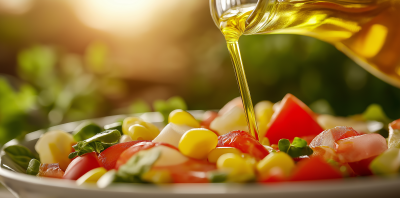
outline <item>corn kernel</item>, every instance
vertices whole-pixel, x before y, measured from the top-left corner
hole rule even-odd
[[[133,141],[138,140],[153,140],[156,136],[148,129],[142,125],[138,124],[133,124],[135,125],[130,126],[128,130],[128,134],[127,134]]]
[[[257,164],[257,170],[261,177],[262,178],[266,177],[271,169],[275,167],[280,167],[283,171],[286,176],[290,175],[291,172],[295,166],[293,159],[287,154],[283,152],[273,152],[275,153],[271,153],[268,155]]]
[[[197,159],[203,159],[207,158],[208,153],[216,147],[218,143],[218,139],[217,135],[213,132],[207,129],[199,128],[195,129],[192,129],[186,132],[181,138],[179,142],[179,146],[178,147],[181,153],[189,157]]]
[[[97,168],[96,168],[89,171],[79,178],[76,182],[79,185],[81,185],[85,183],[95,183],[108,171],[105,168],[101,167]]]
[[[246,162],[252,166],[255,171],[256,167],[258,161],[252,156],[246,153],[242,153],[244,154],[241,154],[241,156]]]
[[[168,122],[171,123],[179,125],[186,125],[194,128],[198,128],[200,127],[200,123],[189,113],[185,111],[180,109],[176,109],[169,114]]]
[[[214,149],[208,154],[208,162],[212,163],[216,163],[219,157],[224,154],[227,153],[234,153],[240,155],[243,153],[239,150],[233,147],[218,147]]]
[[[150,170],[142,175],[142,179],[149,182],[157,184],[167,183],[171,183],[172,182],[172,178],[169,171],[165,170]]]
[[[129,117],[124,119],[122,127],[123,134],[130,136],[132,140],[152,140],[156,137],[157,137],[160,132],[158,128],[154,125],[150,123],[148,123],[137,117]]]
[[[273,103],[269,101],[262,101],[258,103],[257,103],[254,108],[255,114],[257,120],[257,124],[259,129],[259,137],[264,137],[268,127],[268,125],[274,112],[273,107],[274,103]]]
[[[221,170],[229,171],[228,180],[228,181],[233,182],[245,182],[250,180],[254,178],[255,177],[253,165],[252,165],[245,159],[240,156],[240,155],[232,153],[227,153],[220,156],[217,161],[217,167],[220,171]]]

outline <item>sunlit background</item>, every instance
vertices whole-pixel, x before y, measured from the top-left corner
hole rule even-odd
[[[157,110],[157,106],[168,106],[177,101],[185,101],[188,109],[217,109],[222,107],[226,102],[239,95],[232,67],[222,35],[212,21],[207,0],[0,0],[0,145],[11,139],[35,130],[66,122],[110,115],[133,113]],[[254,103],[264,100],[276,102],[289,92],[295,95],[317,112],[345,116],[363,112],[369,104],[376,103],[381,105],[391,119],[400,118],[400,90],[387,84],[372,76],[332,46],[314,39],[295,35],[266,35],[264,36],[244,36],[240,42],[248,80]]]

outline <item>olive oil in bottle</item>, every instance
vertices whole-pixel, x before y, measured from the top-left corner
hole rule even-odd
[[[250,132],[257,139],[257,128],[251,99],[243,67],[238,44],[239,37],[243,35],[264,34],[296,34],[310,36],[332,44],[371,73],[385,81],[400,88],[400,0],[394,0],[273,0],[259,0],[257,4],[252,3],[240,5],[230,8],[222,14],[217,22],[221,31],[225,37],[235,70],[239,88],[241,92],[244,108]],[[212,13],[213,17],[217,15]]]

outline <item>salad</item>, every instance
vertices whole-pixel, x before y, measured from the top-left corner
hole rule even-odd
[[[120,121],[103,126],[88,121],[82,123],[71,134],[63,131],[50,131],[42,135],[35,145],[36,153],[18,144],[3,149],[11,159],[30,175],[71,180],[75,180],[78,185],[96,183],[98,187],[103,188],[115,183],[192,183],[255,182],[264,183],[315,180],[338,179],[353,177],[376,175],[387,176],[396,175],[400,168],[400,119],[391,122],[378,106],[370,106],[364,114],[346,118],[316,114],[295,96],[287,94],[279,103],[263,101],[254,106],[260,134],[259,141],[248,133],[247,125],[240,98],[228,102],[219,112],[207,111],[202,120],[196,120],[189,112],[178,109],[171,112],[165,127],[160,128],[137,117],[128,117]]]

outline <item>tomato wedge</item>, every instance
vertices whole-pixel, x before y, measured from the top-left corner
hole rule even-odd
[[[298,163],[294,172],[290,180],[293,181],[317,180],[331,179],[335,179],[342,178],[342,175],[339,170],[337,170],[322,159],[323,158],[317,157],[312,157],[309,159],[304,159]]]
[[[315,115],[310,108],[301,101],[291,94],[287,94],[282,100],[279,108],[273,115],[266,133],[266,136],[269,140],[271,144],[278,144],[278,141],[283,138],[291,140],[296,137],[313,136],[317,135],[324,130],[314,119]]]
[[[258,160],[262,159],[269,154],[268,150],[262,145],[253,137],[248,133],[247,132],[238,130],[239,131],[233,131],[224,135],[218,137],[218,143],[217,147],[234,147],[240,150],[244,153],[247,153],[254,157]]]
[[[124,151],[122,152],[117,161],[115,167],[115,169],[119,169],[120,166],[124,164],[134,155],[138,152],[142,150],[146,150],[152,148],[156,146],[162,145],[178,150],[177,148],[169,144],[160,142],[140,142],[128,148]]]
[[[100,162],[99,164],[98,158],[95,152],[93,152],[80,156],[76,157],[68,166],[63,177],[63,179],[76,180],[89,171],[95,168],[101,167]]]
[[[98,155],[99,163],[100,161],[101,166],[108,170],[115,169],[116,163],[119,157],[123,151],[136,144],[142,142],[150,142],[147,140],[140,140],[136,141],[133,141],[121,143],[117,144],[106,149]]]

